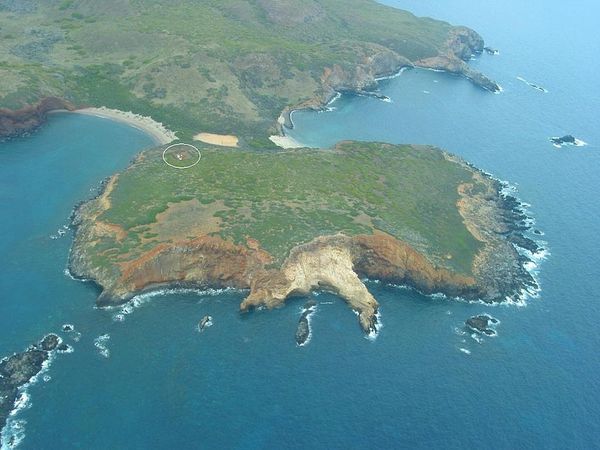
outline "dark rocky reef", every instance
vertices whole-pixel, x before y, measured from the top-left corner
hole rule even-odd
[[[586,143],[569,134],[561,137],[554,137],[550,138],[550,142],[555,146],[559,148],[565,145],[578,146],[578,147],[587,145]]]
[[[56,97],[46,97],[35,105],[28,105],[16,110],[12,110],[4,108],[0,108],[0,138],[15,137],[23,135],[37,128],[45,122],[49,112],[59,110],[67,110],[71,111],[75,109],[74,105],[67,101]]]
[[[298,324],[295,336],[296,342],[299,346],[305,345],[310,335],[310,324],[308,320],[309,315],[313,313],[315,309],[317,304],[314,300],[309,300],[304,306],[304,308]]]
[[[491,326],[499,324],[498,320],[486,314],[482,315],[474,316],[466,320],[466,324],[468,328],[479,333],[487,335],[492,336],[496,335],[496,330]]]
[[[54,334],[49,334],[42,339],[38,344],[30,346],[26,351],[5,358],[0,361],[0,429],[3,429],[11,412],[14,408],[19,395],[19,389],[26,384],[43,369],[43,363],[49,359],[51,352],[59,350],[62,345],[59,337]]]
[[[552,138],[550,139],[552,143],[559,145],[566,144],[575,144],[576,140],[575,136],[569,135],[564,135],[566,136]]]

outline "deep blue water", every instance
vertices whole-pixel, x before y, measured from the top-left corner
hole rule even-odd
[[[85,116],[59,115],[32,137],[0,144],[0,198],[5,211],[0,226],[0,250],[5,268],[0,274],[0,355],[20,350],[49,331],[59,331],[61,323],[70,322],[83,334],[78,342],[63,334],[76,351],[56,358],[47,373],[52,379],[29,387],[32,404],[13,419],[26,422],[22,448],[400,448],[594,448],[600,437],[599,314],[600,270],[599,252],[600,132],[597,127],[600,99],[595,83],[600,45],[595,22],[600,9],[593,1],[497,2],[496,7],[471,0],[439,1],[398,0],[387,3],[473,27],[502,52],[499,56],[484,55],[471,63],[503,85],[504,93],[494,96],[471,85],[468,81],[441,73],[413,70],[380,85],[393,104],[360,97],[340,99],[331,113],[295,113],[293,136],[307,144],[325,146],[345,138],[437,144],[518,186],[519,196],[529,204],[551,252],[539,271],[542,293],[524,307],[504,306],[492,307],[424,297],[408,290],[372,284],[368,286],[380,303],[384,327],[374,342],[363,338],[354,315],[341,300],[327,294],[318,295],[319,307],[312,320],[313,338],[305,348],[295,347],[294,334],[303,300],[292,301],[284,308],[242,316],[236,311],[243,294],[174,294],[146,299],[120,322],[113,319],[121,311],[94,310],[95,289],[63,275],[71,236],[50,239],[67,220],[73,204],[90,196],[101,179],[125,166],[134,153],[152,143],[148,137],[122,125]],[[467,317],[484,311],[500,319],[497,337],[478,341],[457,332]],[[589,143],[588,147],[554,149],[547,138],[571,133]],[[195,329],[198,319],[208,313],[214,317],[215,325],[200,335]],[[93,340],[106,333],[109,358],[103,357]],[[546,95],[516,79],[519,75],[549,90]]]

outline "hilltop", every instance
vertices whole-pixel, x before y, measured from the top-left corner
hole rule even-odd
[[[419,66],[446,70],[466,76],[482,87],[494,91],[499,87],[463,62],[484,49],[483,39],[472,30],[427,18],[423,18],[367,0],[232,0],[207,1],[179,0],[170,2],[107,0],[100,1],[34,0],[10,1],[0,1],[0,107],[14,110],[30,106],[15,116],[0,108],[0,135],[16,134],[43,121],[45,112],[58,107],[73,109],[85,106],[103,106],[152,117],[177,133],[180,139],[190,141],[196,133],[204,132],[238,136],[244,144],[256,147],[272,146],[267,136],[280,132],[290,110],[299,107],[320,108],[338,91],[363,91],[375,89],[377,77],[391,74],[403,67]],[[64,103],[53,101],[38,107],[38,102],[47,97],[62,99]],[[26,124],[20,127],[18,118],[24,115]]]

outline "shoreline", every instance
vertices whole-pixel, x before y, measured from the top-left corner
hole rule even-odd
[[[162,123],[158,122],[150,117],[136,114],[132,112],[127,112],[115,109],[111,109],[106,107],[90,107],[67,111],[53,111],[56,112],[67,112],[92,116],[124,123],[140,130],[151,136],[158,144],[163,145],[168,144],[173,141],[178,139],[176,133],[165,127]]]
[[[350,94],[368,96],[383,100],[382,95],[378,93],[378,87],[382,82],[400,77],[406,71],[412,69],[418,69],[438,72],[461,77],[471,82],[482,89],[494,94],[500,94],[503,90],[499,84],[493,82],[496,86],[498,90],[493,90],[488,87],[479,80],[473,78],[473,74],[480,73],[474,70],[472,74],[464,71],[457,72],[447,68],[435,68],[417,63],[402,64],[393,70],[380,73],[373,76],[374,84],[371,89],[367,90],[361,89],[349,89],[339,90],[334,88],[332,94],[323,100],[315,98],[308,102],[295,106],[287,106],[280,114],[277,120],[277,127],[280,134],[271,136],[268,138],[277,145],[283,148],[293,148],[306,147],[296,140],[286,135],[285,129],[295,129],[292,117],[296,111],[310,110],[318,112],[324,111],[328,111],[332,104],[346,94]],[[281,144],[277,142],[273,138],[281,139]],[[290,145],[300,144],[297,146]]]
[[[269,140],[279,147],[284,149],[305,148],[312,148],[308,146],[285,134],[280,135],[273,135],[269,137]]]

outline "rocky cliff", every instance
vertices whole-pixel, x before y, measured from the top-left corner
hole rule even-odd
[[[293,124],[290,118],[290,113],[296,109],[307,109],[320,110],[338,93],[350,92],[365,95],[373,95],[376,88],[378,79],[395,74],[403,68],[408,67],[417,67],[443,71],[466,77],[476,85],[493,93],[501,91],[500,86],[495,82],[471,67],[466,62],[474,56],[482,53],[484,48],[484,39],[473,30],[466,27],[454,27],[449,31],[448,36],[438,55],[412,61],[390,48],[380,45],[373,44],[363,47],[358,57],[359,63],[351,67],[344,67],[338,64],[325,68],[321,77],[321,90],[318,96],[314,98],[293,106],[286,107],[280,116],[279,124],[284,125],[288,128],[293,128]]]
[[[12,110],[4,108],[0,108],[0,137],[12,137],[21,135],[30,131],[40,126],[46,119],[49,112],[57,110],[73,110],[74,106],[69,101],[54,97],[46,97],[38,103],[34,105],[29,105],[17,110]]]

